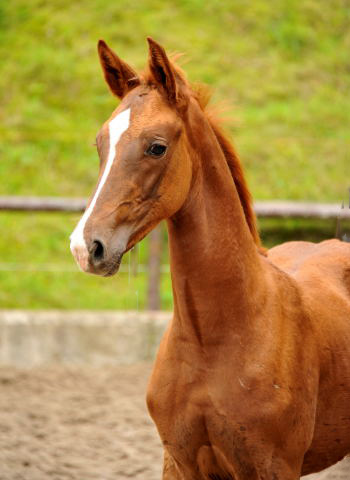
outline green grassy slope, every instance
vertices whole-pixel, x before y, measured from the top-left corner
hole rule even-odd
[[[244,161],[254,195],[258,198],[298,198],[318,200],[338,200],[343,192],[349,150],[350,100],[349,90],[350,8],[348,2],[333,0],[327,2],[280,0],[273,2],[258,0],[247,2],[183,0],[170,2],[151,0],[108,2],[97,0],[71,2],[62,0],[51,2],[14,0],[0,3],[0,55],[2,59],[0,82],[1,100],[0,120],[1,130],[1,163],[2,193],[28,193],[58,195],[87,195],[96,176],[97,160],[93,145],[96,131],[116,105],[103,82],[96,54],[96,40],[101,37],[106,39],[122,57],[138,68],[143,67],[147,55],[145,35],[152,35],[170,51],[186,52],[188,60],[186,68],[191,80],[207,82],[216,89],[215,99],[226,101],[231,108],[227,115],[239,117],[239,126],[234,133],[236,143]]]
[[[349,62],[350,40],[350,6],[347,1],[287,0],[267,1],[191,0],[164,1],[150,0],[108,2],[100,0],[80,1],[57,0],[53,2],[13,0],[0,3],[0,56],[1,60],[0,91],[0,194],[19,194],[85,196],[91,192],[97,175],[98,161],[93,145],[96,132],[116,105],[103,81],[96,53],[96,41],[102,37],[126,60],[137,68],[143,67],[147,57],[145,37],[150,34],[170,51],[186,52],[186,69],[191,80],[206,82],[215,89],[214,101],[225,102],[229,131],[242,158],[254,197],[258,199],[300,199],[320,201],[342,201],[350,182],[349,152],[350,148],[350,75]],[[132,298],[133,292],[117,295],[124,289],[122,278],[110,281],[85,277],[76,273],[52,273],[4,272],[0,271],[0,306],[53,306],[109,308],[123,306],[122,298]],[[67,237],[76,220],[75,216],[57,215],[53,217],[0,214],[0,225],[4,234],[0,240],[1,262],[66,263],[73,267],[73,262],[69,255]],[[165,278],[164,303],[169,306],[169,278]],[[141,292],[146,279],[139,278]],[[94,296],[91,292],[95,286],[99,293]]]

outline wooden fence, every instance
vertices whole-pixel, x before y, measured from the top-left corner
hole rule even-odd
[[[307,202],[271,201],[261,201],[254,204],[255,212],[259,217],[274,218],[283,218],[338,219],[337,231],[339,227],[339,221],[343,219],[350,219],[350,205],[330,204],[323,204]],[[5,211],[67,212],[74,213],[82,212],[85,208],[87,203],[87,199],[81,198],[43,197],[0,196],[0,210]],[[151,310],[160,310],[160,289],[161,267],[162,237],[159,227],[150,234],[150,249],[148,263],[148,279],[147,308]]]
[[[253,204],[257,215],[261,217],[272,218],[329,218],[350,219],[350,205],[326,203],[321,203],[290,201],[259,201]],[[42,197],[3,196],[0,196],[0,210],[13,211],[76,212],[80,212],[84,210],[86,206],[87,200],[83,198]]]

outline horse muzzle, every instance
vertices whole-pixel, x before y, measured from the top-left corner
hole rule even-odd
[[[75,259],[81,270],[87,273],[99,275],[107,277],[116,274],[119,269],[123,255],[126,250],[129,238],[130,229],[120,227],[107,238],[103,238],[94,232],[82,241],[76,242],[74,234],[72,234],[70,248]]]

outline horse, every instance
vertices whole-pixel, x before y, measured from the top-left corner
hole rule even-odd
[[[147,406],[158,430],[164,450],[163,480],[297,480],[302,475],[320,471],[340,460],[350,452],[350,244],[334,239],[317,244],[306,242],[289,242],[266,251],[262,248],[251,198],[237,153],[207,105],[208,96],[204,89],[191,85],[183,71],[156,41],[148,37],[149,56],[147,69],[139,75],[114,53],[104,41],[99,40],[98,51],[104,76],[111,92],[122,101],[99,131],[96,142],[100,161],[100,171],[97,185],[84,213],[71,236],[71,250],[82,271],[108,277],[117,272],[123,255],[163,220],[167,222],[174,304],[174,314],[161,342],[147,391]]]

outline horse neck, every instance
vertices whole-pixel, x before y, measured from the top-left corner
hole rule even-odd
[[[239,198],[223,152],[209,123],[204,116],[198,114],[188,122],[187,140],[193,161],[193,176],[192,187],[186,202],[177,214],[168,220],[170,259],[174,299],[175,321],[183,334],[195,336],[204,343],[207,335],[210,342],[216,334],[226,336],[229,330],[247,329],[259,294],[264,285],[261,259],[247,224]],[[210,329],[219,323],[220,329]]]

